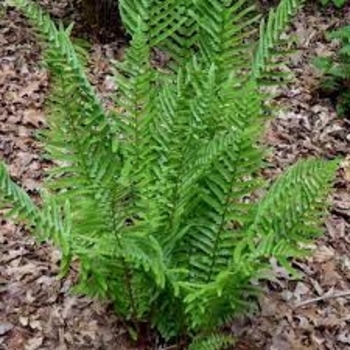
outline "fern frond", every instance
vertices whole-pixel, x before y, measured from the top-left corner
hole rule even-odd
[[[119,6],[123,22],[130,33],[134,36],[137,31],[138,25],[141,17],[145,25],[145,29],[147,33],[147,37],[150,47],[158,47],[162,48],[170,54],[175,59],[183,58],[183,54],[188,54],[188,49],[194,41],[196,31],[194,27],[194,23],[188,14],[188,9],[192,6],[190,1],[178,1],[170,0],[166,1],[158,0],[120,0]],[[190,42],[190,44],[185,45],[186,42]]]
[[[150,134],[150,125],[154,117],[154,97],[152,92],[155,82],[155,74],[151,67],[150,60],[150,46],[148,45],[144,29],[143,23],[139,21],[138,28],[132,42],[126,53],[126,58],[124,62],[120,63],[115,63],[116,71],[115,76],[118,87],[116,99],[118,102],[121,111],[115,116],[115,120],[119,125],[123,139],[120,143],[121,150],[123,158],[132,160],[130,167],[132,174],[128,175],[133,183],[133,186],[137,186],[139,182],[146,178],[150,168],[153,163],[150,160],[154,148]]]
[[[235,244],[234,233],[227,229],[230,223],[241,228],[249,219],[247,215],[247,209],[242,201],[243,196],[249,196],[257,185],[256,173],[261,165],[262,159],[262,153],[255,145],[259,138],[262,128],[259,118],[261,114],[261,104],[259,99],[254,97],[254,84],[244,88],[244,93],[238,101],[235,94],[225,95],[225,106],[221,101],[217,106],[220,111],[219,124],[222,117],[222,127],[228,131],[224,133],[218,133],[215,137],[192,154],[192,158],[187,161],[186,171],[178,191],[182,206],[182,211],[176,213],[179,221],[183,214],[190,212],[195,214],[184,218],[183,228],[178,231],[179,236],[172,234],[172,246],[177,246],[176,250],[185,249],[189,263],[193,270],[193,275],[197,281],[210,281],[223,268],[227,265],[231,257],[230,250]],[[174,243],[182,239],[180,246]],[[176,254],[176,260],[182,260]],[[254,123],[254,128],[250,125]]]
[[[189,347],[189,350],[224,350],[228,348],[229,346],[234,344],[234,341],[232,337],[226,335],[218,334],[212,334],[212,335],[200,337],[194,340]]]
[[[269,63],[272,59],[273,51],[280,42],[280,36],[285,30],[287,25],[292,17],[301,6],[303,4],[303,0],[281,0],[276,9],[271,9],[266,20],[262,20],[260,24],[260,32],[259,39],[253,61],[252,68],[252,74],[255,79],[260,79],[264,78],[264,73],[268,72],[269,67]]]
[[[111,135],[107,118],[97,95],[87,78],[84,68],[74,47],[69,38],[70,26],[66,31],[61,25],[58,29],[38,5],[26,0],[15,0],[10,2],[15,5],[28,17],[48,46],[44,53],[46,63],[51,72],[54,85],[54,90],[51,96],[51,114],[55,117],[49,118],[49,129],[44,138],[51,140],[47,148],[50,158],[65,164],[55,171],[55,177],[60,180],[52,186],[59,190],[62,178],[69,182],[69,178],[78,185],[82,181],[89,185],[93,183],[100,183],[102,178],[111,175],[108,171],[112,163],[110,159],[111,151]],[[63,189],[67,183],[63,182]]]
[[[71,230],[70,212],[69,203],[67,202],[64,207],[59,206],[52,197],[47,196],[43,196],[44,201],[42,210],[37,206],[23,189],[12,181],[4,165],[1,161],[0,166],[0,187],[1,207],[3,206],[7,209],[11,208],[5,215],[19,223],[24,223],[27,227],[37,234],[38,240],[46,240],[50,239],[60,246],[62,252],[61,269],[64,274],[69,266],[71,256],[70,249],[69,237]]]
[[[192,17],[195,19],[199,26],[198,43],[200,54],[209,64],[215,64],[218,68],[222,81],[226,80],[227,75],[233,71],[237,74],[242,73],[242,70],[248,68],[251,57],[248,56],[252,53],[251,40],[254,33],[254,24],[260,17],[254,13],[255,7],[247,4],[246,0],[233,1],[209,0],[194,1],[194,5],[190,12]]]
[[[215,280],[209,283],[200,283],[180,282],[179,285],[184,294],[185,312],[186,318],[190,328],[196,330],[203,329],[212,330],[219,326],[222,326],[232,321],[232,316],[253,311],[256,306],[253,301],[259,294],[259,289],[250,283],[252,278],[258,276],[266,270],[266,266],[259,262],[255,262],[254,267],[251,271],[247,271],[243,268],[249,261],[245,262],[241,261],[242,264],[231,265],[226,269],[221,271],[215,278]]]
[[[82,264],[82,272],[78,286],[78,290],[91,295],[107,298],[113,301],[118,312],[129,318],[141,319],[146,314],[153,299],[156,298],[158,291],[162,289],[166,280],[166,269],[163,262],[163,257],[158,244],[154,238],[135,232],[124,232],[119,237],[101,232],[103,236],[98,238],[90,238],[86,236],[76,236],[76,240],[80,239],[79,243],[74,242],[72,250],[79,258]],[[95,289],[90,288],[91,283],[96,285]]]
[[[332,161],[312,160],[308,160],[300,161],[290,168],[274,183],[260,203],[256,212],[254,221],[249,230],[259,236],[258,243],[253,249],[255,258],[271,256],[275,256],[284,265],[288,257],[295,256],[302,253],[298,244],[304,241],[307,242],[312,238],[319,234],[319,229],[317,224],[321,221],[325,208],[326,198],[335,175],[335,171],[338,165],[338,161]],[[254,244],[252,239],[249,244]]]
[[[318,210],[320,206],[324,208],[325,197],[334,178],[335,171],[338,165],[338,161],[325,161],[313,159],[300,161],[292,166],[274,183],[260,203],[252,225],[252,229],[261,233],[268,233],[272,231],[279,235],[293,239],[293,235],[290,230],[296,229],[295,233],[304,234],[306,238],[313,230],[308,230],[307,226],[313,223],[317,216],[321,214]],[[280,215],[272,215],[277,212]]]
[[[12,208],[11,210],[7,215],[19,221],[24,221],[28,225],[36,225],[40,217],[40,213],[39,209],[25,191],[11,180],[4,163],[0,161],[0,181],[1,207],[5,207],[11,204]]]

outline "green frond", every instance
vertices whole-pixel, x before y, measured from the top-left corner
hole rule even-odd
[[[40,213],[40,219],[34,229],[40,235],[38,236],[53,241],[56,245],[60,247],[61,253],[60,272],[60,276],[64,276],[68,271],[73,257],[72,250],[72,235],[73,225],[72,221],[71,204],[67,199],[65,203],[58,202],[54,196],[50,195],[43,190],[41,194],[43,201]]]
[[[288,258],[297,252],[299,247],[300,242],[309,240],[319,233],[318,224],[324,212],[327,203],[326,198],[335,175],[335,171],[338,165],[338,161],[331,161],[313,160],[308,160],[300,161],[286,171],[272,186],[259,204],[256,211],[255,218],[250,228],[251,233],[258,234],[259,240],[259,244],[253,248],[255,252],[254,256],[258,257],[262,257],[274,255],[278,258]]]
[[[218,334],[214,334],[207,336],[199,337],[199,339],[195,339],[189,347],[189,350],[224,350],[228,348],[229,346],[234,344],[234,341],[232,337],[226,335]]]
[[[50,111],[51,116],[48,120],[49,130],[43,133],[46,140],[50,140],[46,149],[50,158],[63,163],[65,165],[55,169],[53,179],[60,179],[56,184],[53,180],[53,186],[57,191],[63,185],[67,185],[66,181],[72,180],[73,183],[78,184],[83,181],[87,184],[100,183],[102,178],[110,176],[111,164],[111,135],[107,118],[97,95],[87,78],[83,64],[80,60],[81,54],[78,54],[69,37],[71,26],[66,31],[61,25],[58,29],[51,20],[38,5],[26,0],[13,0],[12,3],[18,7],[28,17],[48,46],[44,52],[46,64],[50,71],[54,88],[50,100]],[[115,174],[116,167],[113,168]]]
[[[79,85],[80,98],[88,99],[89,105],[91,105],[91,109],[95,109],[100,113],[96,115],[96,119],[103,117],[103,110],[99,100],[94,90],[88,80],[83,66],[80,61],[77,53],[69,37],[71,31],[71,27],[64,29],[61,25],[58,29],[47,14],[45,14],[41,8],[33,2],[26,0],[9,0],[9,3],[14,5],[20,9],[29,19],[39,32],[39,34],[49,45],[46,54],[46,61],[53,74],[61,73],[64,68],[68,69],[70,74],[66,74],[68,78],[72,74]],[[88,120],[84,122],[89,125],[96,120]],[[72,85],[71,87],[72,91],[74,88]]]
[[[233,128],[241,129],[244,125],[253,124],[262,118],[261,104],[262,98],[257,92],[257,84],[252,80],[242,83],[233,72],[227,75],[223,78],[219,73],[222,69],[213,63],[209,66],[199,64],[194,58],[193,64],[188,64],[187,68],[190,82],[189,87],[194,91],[190,107],[192,116],[191,124],[191,128],[196,131],[196,137],[208,139],[212,138],[215,134],[225,132]]]
[[[246,0],[233,1],[211,0],[193,1],[194,5],[190,12],[191,16],[195,19],[199,26],[198,41],[199,52],[202,58],[207,62],[209,66],[214,63],[218,68],[222,80],[226,79],[227,75],[234,71],[238,76],[244,69],[248,68],[252,57],[252,39],[254,32],[254,24],[259,19],[259,15],[256,14],[254,6],[248,5]]]
[[[260,276],[266,269],[266,265],[260,264],[257,261],[254,266],[254,270],[248,272],[240,265],[232,265],[228,268],[222,271],[216,276],[215,280],[209,283],[192,283],[188,282],[178,283],[184,294],[185,312],[190,328],[194,330],[201,330],[199,329],[211,330],[224,325],[232,321],[232,316],[253,311],[256,307],[254,300],[259,295],[260,291],[257,287],[251,284],[251,279],[256,276]]]
[[[67,202],[64,207],[59,206],[55,201],[53,197],[43,195],[43,205],[41,209],[36,205],[24,190],[12,181],[4,165],[1,161],[0,166],[0,207],[8,209],[6,216],[20,223],[24,223],[27,227],[37,234],[38,240],[46,240],[50,239],[60,246],[63,257],[61,262],[62,274],[69,267],[70,259],[70,253],[69,236],[71,232],[71,227],[69,203]]]
[[[273,50],[275,50],[280,43],[281,39],[280,38],[281,34],[285,31],[287,25],[303,3],[303,0],[281,0],[276,9],[271,9],[266,20],[261,21],[260,26],[260,32],[259,39],[253,61],[252,68],[252,74],[255,79],[260,79],[264,78],[264,73],[268,72],[270,62],[272,61],[272,56]]]
[[[152,93],[155,83],[155,72],[152,70],[150,60],[150,48],[147,42],[147,37],[143,31],[143,23],[140,22],[132,42],[126,53],[125,61],[121,63],[115,63],[116,71],[115,76],[118,89],[116,97],[120,111],[116,114],[115,119],[122,131],[123,138],[120,142],[120,151],[124,159],[132,159],[131,170],[133,173],[130,177],[134,183],[133,186],[146,177],[142,173],[140,180],[140,172],[147,173],[152,163],[148,161],[154,148],[150,134],[150,127],[154,114],[154,97]],[[137,181],[135,177],[139,177]]]
[[[11,210],[7,214],[7,216],[11,217],[18,221],[24,221],[28,225],[36,225],[40,217],[40,212],[38,208],[32,200],[24,190],[13,182],[8,174],[7,169],[4,163],[0,161],[0,196],[1,200],[0,202],[1,208],[6,208],[11,205]]]
[[[230,230],[228,226],[237,226],[239,231],[250,220],[247,206],[242,202],[242,198],[251,194],[259,183],[256,175],[262,163],[263,154],[256,145],[262,129],[259,119],[261,105],[259,100],[252,97],[254,93],[247,88],[246,93],[238,100],[233,98],[232,103],[229,98],[225,98],[227,105],[220,105],[228,109],[218,108],[221,112],[220,117],[228,123],[223,125],[227,128],[229,124],[226,120],[235,120],[237,127],[232,127],[222,134],[218,133],[214,138],[198,149],[186,163],[186,169],[183,181],[178,189],[181,207],[176,213],[176,220],[183,222],[176,234],[169,236],[170,243],[180,255],[175,254],[175,261],[188,261],[191,274],[198,281],[211,281],[221,269],[227,267],[231,258],[231,251],[241,236],[240,232],[236,238],[234,232]],[[195,213],[189,216],[184,215],[184,213]],[[251,122],[256,124],[252,127]]]
[[[11,215],[45,238],[52,239],[62,250],[62,273],[66,272],[73,258],[78,260],[80,280],[77,291],[113,301],[120,316],[134,324],[148,321],[165,339],[186,338],[195,339],[189,349],[220,349],[231,344],[231,339],[213,333],[238,313],[249,311],[259,290],[252,282],[265,278],[271,256],[288,269],[288,258],[301,255],[300,243],[314,236],[325,208],[325,200],[338,163],[315,160],[300,162],[292,167],[273,184],[261,200],[257,194],[264,184],[260,174],[264,157],[264,150],[260,141],[266,118],[264,99],[259,84],[271,67],[282,30],[299,5],[299,0],[283,0],[261,25],[261,38],[254,56],[254,25],[258,18],[248,0],[229,1],[225,0],[119,0],[121,14],[132,39],[123,61],[114,64],[117,89],[114,109],[106,113],[84,70],[85,53],[73,45],[69,36],[71,28],[54,25],[38,6],[28,0],[11,0],[30,20],[46,43],[45,62],[51,73],[52,89],[49,106],[48,130],[41,132],[48,157],[56,164],[49,172],[42,193],[42,205],[38,208],[26,193],[11,180],[4,166],[0,164],[0,194],[5,207],[12,206]],[[161,69],[150,62],[154,47],[167,51],[171,58],[169,69]]]
[[[91,295],[107,298],[113,301],[118,311],[129,317],[133,317],[142,318],[146,312],[152,300],[157,295],[157,291],[162,289],[166,280],[166,270],[158,243],[154,239],[143,234],[126,232],[118,237],[101,232],[102,236],[94,238],[89,238],[85,236],[74,236],[82,241],[73,242],[72,251],[78,256],[82,266],[82,270],[78,290],[86,292]],[[95,290],[91,290],[90,285],[93,282],[96,286]]]
[[[160,47],[169,53],[176,60],[182,59],[184,54],[188,54],[188,49],[194,42],[196,30],[194,21],[190,17],[188,12],[192,5],[190,1],[169,0],[165,1],[161,0],[120,0],[119,5],[120,11],[124,24],[133,37],[137,31],[138,24],[141,18],[145,25],[145,29],[147,33],[147,37],[150,47]]]

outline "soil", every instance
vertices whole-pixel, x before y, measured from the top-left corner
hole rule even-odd
[[[315,243],[313,256],[294,262],[294,266],[304,278],[293,281],[284,270],[275,265],[276,279],[263,286],[265,292],[259,301],[259,310],[256,314],[235,320],[229,330],[238,340],[235,350],[317,350],[350,349],[350,168],[345,160],[338,175],[331,201],[332,205],[325,226],[325,235]],[[22,227],[13,225],[2,216],[0,211],[0,350],[33,350],[40,349],[72,350],[99,349],[114,350],[133,349],[127,332],[107,303],[72,294],[70,289],[76,278],[76,271],[72,270],[68,277],[60,280],[57,276],[60,253],[49,244],[38,244]],[[320,11],[316,6],[307,6],[297,17],[288,36],[296,35],[296,49],[285,68],[296,76],[286,87],[276,90],[275,102],[280,108],[276,118],[270,122],[265,140],[271,149],[270,164],[265,176],[273,178],[301,157],[316,156],[331,158],[338,156],[349,157],[350,135],[350,119],[337,117],[332,100],[321,99],[318,93],[319,77],[311,63],[313,57],[320,55],[331,55],[337,47],[334,43],[327,42],[324,36],[326,31],[350,22],[350,9]],[[45,125],[44,103],[49,89],[49,76],[40,62],[41,50],[26,20],[13,8],[0,8],[0,158],[8,164],[12,177],[36,199],[45,169],[51,165],[42,157],[41,146],[35,137],[36,132]],[[40,1],[54,18],[66,21],[75,20],[77,25],[74,33],[90,41],[89,76],[107,107],[111,105],[110,95],[115,91],[110,65],[112,59],[120,59],[126,44],[124,37],[113,36],[107,43],[101,43],[98,34],[92,32],[67,1]]]

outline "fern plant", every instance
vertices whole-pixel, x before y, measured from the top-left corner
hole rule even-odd
[[[315,67],[323,74],[321,82],[321,91],[323,95],[331,98],[335,103],[338,114],[344,117],[350,113],[350,26],[345,26],[328,34],[326,39],[333,40],[338,40],[340,44],[340,47],[336,54],[329,57],[317,57],[314,61]]]
[[[264,161],[264,150],[260,141],[264,128],[265,112],[264,99],[257,82],[269,76],[269,61],[279,40],[279,35],[300,4],[298,0],[284,0],[260,25],[260,40],[254,44],[251,37],[257,18],[247,1],[207,0],[180,1],[138,0],[120,0],[122,17],[133,38],[124,61],[115,63],[115,76],[118,88],[115,110],[109,112],[104,110],[85,73],[84,60],[69,39],[70,28],[56,27],[37,5],[27,0],[11,0],[31,21],[46,44],[45,62],[52,76],[48,129],[42,132],[46,155],[57,164],[47,174],[40,208],[36,206],[25,192],[11,180],[4,164],[0,166],[0,193],[5,206],[12,205],[9,216],[25,224],[42,239],[52,239],[62,250],[62,274],[68,269],[73,258],[80,261],[80,280],[77,291],[112,300],[119,315],[130,322],[137,332],[139,323],[147,322],[167,340],[177,341],[183,349],[193,340],[190,349],[218,349],[230,343],[229,339],[216,335],[215,330],[229,321],[236,313],[248,311],[258,290],[254,282],[266,277],[271,256],[288,268],[288,258],[304,254],[299,244],[315,237],[325,206],[325,200],[337,166],[336,161],[310,160],[300,161],[289,169],[273,184],[265,183],[260,174]],[[168,70],[162,70],[152,66],[150,56],[153,46],[166,48],[173,61]],[[265,193],[259,200],[258,191]]]
[[[319,0],[319,1],[323,6],[327,6],[331,4],[333,4],[335,7],[340,8],[344,7],[346,3],[346,0]]]

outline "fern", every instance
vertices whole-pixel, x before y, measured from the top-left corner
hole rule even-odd
[[[326,6],[330,4],[330,3],[335,5],[336,8],[340,8],[344,7],[345,3],[346,5],[346,0],[319,0],[320,3],[324,6]]]
[[[28,0],[11,0],[13,4],[29,18],[47,47],[43,58],[50,72],[53,87],[48,105],[49,129],[42,132],[47,157],[57,164],[47,174],[42,205],[36,206],[25,192],[12,182],[4,166],[0,166],[0,194],[6,207],[13,206],[9,215],[58,245],[63,253],[63,273],[69,268],[70,260],[77,257],[80,262],[80,281],[76,288],[80,292],[112,300],[118,313],[137,329],[139,322],[147,322],[167,340],[185,339],[194,340],[189,349],[220,349],[231,342],[224,337],[216,335],[218,327],[227,323],[235,314],[249,311],[259,290],[250,281],[263,279],[269,269],[269,258],[274,257],[288,268],[288,259],[303,254],[300,243],[314,238],[324,212],[326,199],[337,165],[337,161],[310,160],[298,162],[273,184],[266,183],[259,175],[264,163],[264,150],[260,143],[266,113],[259,83],[267,71],[281,32],[300,2],[284,0],[261,27],[261,38],[257,45],[252,39],[258,18],[248,1],[195,0],[191,1],[120,0],[121,13],[132,40],[123,62],[115,62],[115,77],[118,88],[115,98],[117,107],[110,113],[105,111],[84,70],[85,59],[69,39],[70,28],[54,25],[38,6]],[[166,49],[173,59],[171,69],[164,71],[152,66],[150,58],[154,47]],[[267,194],[258,200],[257,190],[264,190]]]
[[[285,1],[281,1],[276,9],[271,10],[266,20],[262,20],[260,24],[260,35],[252,66],[252,73],[255,78],[268,80],[272,80],[275,72],[271,67],[272,56],[277,50],[277,46],[281,40],[280,37],[291,18],[293,16],[303,3],[303,0],[287,0]]]
[[[190,345],[189,350],[219,350],[224,348],[228,348],[228,346],[234,344],[233,340],[229,337],[215,334],[202,338],[197,339]]]
[[[40,213],[37,207],[30,198],[25,191],[24,191],[13,182],[11,180],[7,172],[6,168],[4,164],[0,164],[0,170],[2,206],[6,206],[7,202],[13,204],[13,210],[9,214],[14,218],[19,221],[25,221],[28,225],[34,224],[40,215]]]
[[[147,40],[151,46],[157,46],[161,47],[171,54],[173,59],[180,60],[185,56],[189,58],[189,50],[195,43],[197,35],[197,25],[189,15],[189,11],[192,6],[191,2],[184,0],[173,0],[169,1],[155,0],[121,0],[119,4],[120,11],[124,24],[133,37],[138,27],[139,19],[142,18],[147,34]]]
[[[350,76],[350,66],[349,62],[350,54],[350,26],[345,26],[327,34],[327,40],[338,40],[340,44],[340,48],[335,54],[330,57],[317,56],[313,63],[322,74],[320,90],[322,96],[328,97],[335,105],[338,114],[342,117],[346,117],[350,110],[349,106],[350,98],[350,92],[348,84]]]

